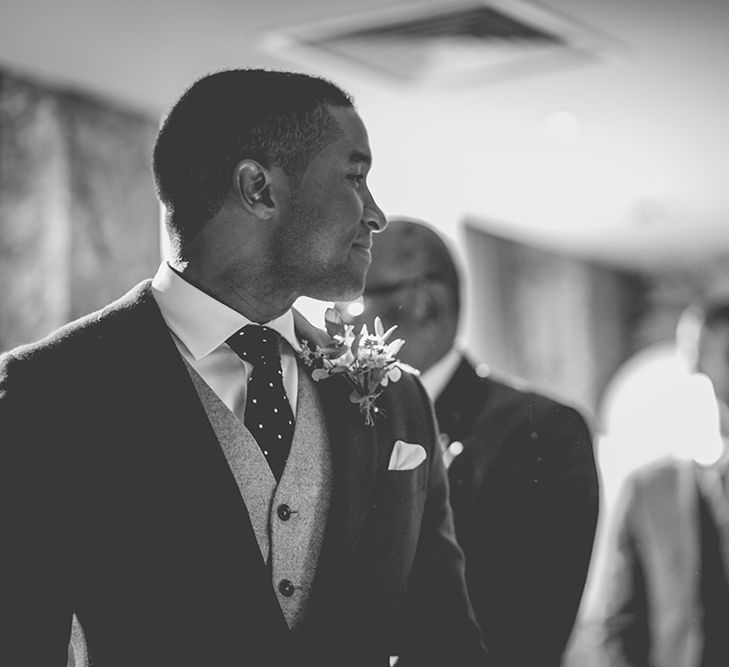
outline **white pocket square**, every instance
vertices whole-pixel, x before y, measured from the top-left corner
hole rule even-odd
[[[421,445],[408,443],[398,439],[395,444],[389,461],[388,470],[410,470],[415,468],[421,464],[426,458],[426,451]]]

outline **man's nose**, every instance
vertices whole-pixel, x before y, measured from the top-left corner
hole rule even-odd
[[[376,232],[384,231],[388,223],[384,213],[383,213],[370,194],[369,200],[365,205],[363,218],[363,222],[371,231]]]

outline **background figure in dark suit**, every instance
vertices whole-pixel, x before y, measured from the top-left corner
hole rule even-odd
[[[155,276],[104,309],[60,329],[41,341],[12,351],[0,360],[0,642],[3,665],[42,667],[65,666],[72,616],[77,618],[93,666],[385,666],[394,654],[420,665],[485,665],[488,659],[466,594],[462,552],[456,544],[431,405],[419,381],[407,373],[379,397],[380,416],[368,427],[342,375],[314,382],[302,358],[305,342],[326,346],[331,339],[290,310],[299,294],[327,300],[355,297],[363,288],[373,234],[386,225],[365,180],[372,162],[366,131],[348,96],[330,82],[300,74],[232,69],[197,81],[172,108],[157,137],[153,166],[159,194],[167,209],[172,253]]]
[[[378,312],[388,326],[398,325],[397,335],[409,340],[401,358],[424,372],[420,377],[433,400],[449,466],[450,496],[454,512],[457,537],[466,555],[466,572],[470,595],[490,652],[498,664],[520,667],[542,667],[558,665],[574,621],[587,574],[598,511],[598,484],[590,433],[582,417],[573,409],[536,393],[523,391],[490,377],[480,377],[466,357],[454,348],[460,309],[459,278],[454,261],[443,240],[426,224],[408,219],[391,220],[387,230],[376,239],[364,294],[365,322]]]
[[[599,605],[595,627],[595,664],[607,667],[717,667],[729,664],[729,576],[729,364],[729,300],[689,307],[681,319],[679,342],[682,351],[689,354],[690,367],[710,379],[716,407],[715,459],[700,462],[685,458],[670,458],[644,466],[632,473],[622,486],[608,535],[604,568],[595,595]],[[698,457],[707,444],[698,432],[692,445]]]

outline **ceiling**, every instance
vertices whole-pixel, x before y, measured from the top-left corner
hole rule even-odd
[[[725,0],[545,0],[539,6],[587,28],[596,39],[590,60],[501,78],[475,75],[456,86],[399,84],[357,68],[339,54],[328,58],[274,47],[270,33],[392,7],[393,2],[341,0],[145,0],[72,0],[63,4],[48,0],[0,0],[0,66],[102,95],[158,117],[191,81],[208,71],[237,65],[301,69],[330,77],[352,92],[368,128],[376,162],[371,177],[373,191],[385,212],[421,217],[437,224],[458,242],[463,221],[507,236],[631,266],[650,266],[697,262],[699,258],[729,250],[729,2]]]

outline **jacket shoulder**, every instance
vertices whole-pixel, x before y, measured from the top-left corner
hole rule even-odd
[[[0,355],[0,386],[5,385],[9,379],[22,371],[23,376],[30,378],[38,374],[51,375],[66,368],[83,368],[83,362],[89,362],[103,345],[103,341],[123,327],[125,322],[130,322],[138,306],[151,298],[149,287],[151,281],[144,281],[119,299],[96,311],[75,320],[55,330],[40,340],[19,346]]]
[[[517,379],[496,378],[489,376],[479,380],[489,388],[489,393],[493,398],[493,402],[497,401],[506,408],[510,408],[514,410],[522,410],[531,414],[532,418],[539,418],[544,419],[557,418],[561,420],[567,419],[579,422],[585,422],[585,418],[579,409],[562,400],[530,386],[526,383]]]

